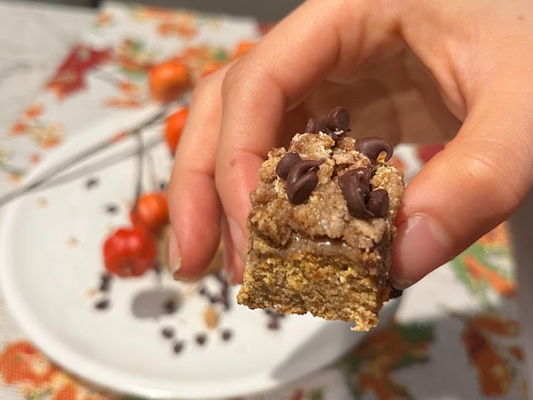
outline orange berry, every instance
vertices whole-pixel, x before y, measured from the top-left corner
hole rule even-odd
[[[130,218],[133,224],[139,224],[147,227],[150,231],[156,235],[159,234],[162,229],[169,221],[169,215],[167,197],[164,192],[145,193],[139,198],[136,207],[130,212]]]
[[[166,122],[165,133],[165,139],[169,149],[172,154],[175,154],[181,135],[185,125],[188,114],[188,107],[175,113],[168,118]]]
[[[172,60],[156,65],[150,69],[149,76],[150,94],[153,100],[165,103],[176,99],[190,87],[190,75],[187,66],[177,60]]]

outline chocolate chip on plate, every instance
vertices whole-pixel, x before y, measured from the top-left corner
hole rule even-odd
[[[91,178],[87,180],[85,184],[87,189],[91,189],[95,187],[99,184],[99,180],[96,178]]]
[[[108,299],[104,299],[102,300],[101,300],[96,303],[95,304],[95,308],[98,310],[104,310],[108,308],[110,304],[110,302]]]
[[[111,282],[113,278],[112,277],[110,274],[105,273],[101,275],[100,280],[100,284],[99,289],[101,292],[105,292],[109,291]]]
[[[198,334],[195,338],[196,341],[198,345],[202,346],[206,343],[207,339],[207,336],[204,334]]]
[[[228,329],[226,329],[222,331],[222,337],[223,341],[227,341],[231,339],[232,335],[232,331]]]
[[[174,337],[174,330],[170,327],[165,327],[161,332],[162,336],[165,338],[169,339],[173,337]]]
[[[176,354],[181,353],[184,348],[185,345],[183,341],[179,341],[181,342],[176,342],[173,347],[173,352]]]
[[[106,213],[111,214],[116,214],[119,210],[118,206],[114,204],[107,204],[105,208]]]
[[[166,313],[170,314],[174,313],[177,309],[178,307],[176,299],[173,298],[169,298],[163,305],[163,307],[166,312]]]

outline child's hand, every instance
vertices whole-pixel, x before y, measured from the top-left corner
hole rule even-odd
[[[289,136],[303,130],[309,117],[321,116],[336,106],[343,105],[352,112],[352,133],[361,136],[382,135],[394,143],[451,140],[444,150],[431,160],[407,187],[403,206],[397,218],[398,234],[395,243],[392,274],[396,286],[403,289],[458,254],[482,235],[510,216],[533,185],[533,45],[533,8],[528,0],[432,0],[313,0],[307,2],[282,22],[249,53],[233,65],[204,79],[194,93],[188,121],[179,146],[170,187],[171,218],[175,235],[171,256],[181,268],[178,275],[185,278],[197,275],[207,266],[216,249],[222,232],[226,245],[226,265],[232,269],[236,280],[242,279],[246,234],[246,216],[250,208],[249,193],[257,184],[259,167],[272,147],[288,144]]]

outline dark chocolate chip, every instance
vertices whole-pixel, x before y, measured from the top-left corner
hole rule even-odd
[[[184,342],[181,342],[181,341],[174,344],[173,349],[174,353],[177,354],[181,352],[184,348]]]
[[[222,338],[225,342],[226,341],[230,340],[232,336],[232,332],[228,329],[227,329],[222,332]]]
[[[360,152],[366,156],[374,163],[376,162],[379,156],[382,152],[386,152],[386,156],[385,161],[387,161],[392,157],[393,153],[393,147],[386,141],[382,138],[378,137],[367,137],[365,138],[357,139],[355,144],[356,150]]]
[[[283,156],[276,167],[276,173],[282,180],[286,180],[290,171],[295,165],[301,161],[301,157],[296,152],[290,152]]]
[[[280,328],[281,327],[279,322],[278,319],[272,319],[268,324],[268,329],[273,330],[279,330]]]
[[[170,327],[165,327],[161,332],[162,336],[165,338],[169,339],[174,337],[174,330]]]
[[[105,209],[107,214],[115,214],[117,213],[119,209],[117,205],[113,204],[108,204]]]
[[[345,133],[350,130],[350,115],[347,109],[343,107],[337,107],[330,111],[326,118],[330,122],[331,126],[327,126],[335,130],[342,131]]]
[[[310,118],[305,129],[305,133],[319,133],[320,129],[320,121],[314,118]]]
[[[167,182],[163,182],[163,181],[159,183],[159,189],[162,191],[166,191],[168,186]]]
[[[205,296],[209,293],[207,293],[207,289],[205,287],[201,287],[198,293],[203,296]]]
[[[287,192],[288,198],[291,203],[296,205],[304,203],[308,198],[318,183],[318,177],[316,171],[323,161],[323,160],[316,161],[314,160],[307,160],[297,163],[290,171],[287,178]]]
[[[104,310],[108,308],[110,304],[110,301],[107,299],[103,299],[95,304],[95,308],[99,310]]]
[[[310,118],[308,122],[305,131],[307,133],[317,133],[321,132],[330,136],[334,134],[332,130],[325,124],[324,125],[323,120],[318,120],[314,118]]]
[[[198,334],[195,339],[198,345],[202,346],[206,343],[207,339],[207,336],[204,334]]]
[[[86,181],[86,187],[87,189],[91,189],[97,186],[99,182],[100,181],[96,178],[91,178]]]
[[[383,189],[378,189],[370,192],[368,201],[366,205],[367,209],[371,213],[377,218],[381,218],[386,217],[389,210],[389,199],[388,192]]]
[[[173,298],[169,298],[163,305],[163,307],[165,311],[167,314],[171,314],[175,312],[177,309],[177,301]]]
[[[112,276],[108,274],[102,274],[100,280],[100,284],[99,289],[101,292],[105,292],[109,291],[110,285],[112,278]]]
[[[359,170],[364,170],[364,168],[360,168],[348,172],[341,176],[338,181],[345,199],[347,203],[348,209],[351,215],[356,218],[372,218],[373,214],[368,210],[365,204],[364,194],[360,187],[361,184],[365,185],[361,181],[365,179],[365,173]]]
[[[403,292],[403,290],[399,290],[399,289],[392,288],[389,293],[389,297],[390,299],[394,299],[402,296]]]

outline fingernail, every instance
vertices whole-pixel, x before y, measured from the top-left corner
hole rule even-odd
[[[175,279],[180,279],[177,273],[181,267],[181,260],[178,242],[176,234],[172,230],[169,240],[169,265],[170,271]]]
[[[246,241],[245,237],[242,231],[236,222],[232,219],[228,219],[228,224],[231,237],[233,244],[241,259],[244,261],[245,257]]]
[[[394,247],[392,257],[392,264],[391,275],[389,279],[394,288],[403,290],[409,287],[427,274],[451,259],[453,254],[452,249],[452,242],[450,238],[443,228],[438,224],[428,215],[415,215],[410,217],[407,221],[398,227],[396,239],[398,245]]]

